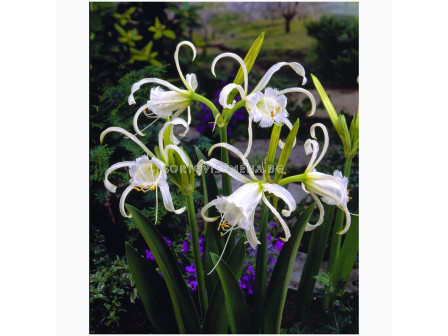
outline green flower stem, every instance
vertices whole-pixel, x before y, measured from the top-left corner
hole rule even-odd
[[[232,192],[232,188],[230,176],[227,174],[223,173],[222,176],[222,191],[224,196],[229,196]],[[221,127],[219,127],[220,135],[220,141],[226,143],[228,142],[227,137],[227,126],[225,125]],[[221,161],[228,165],[229,165],[229,157],[228,150],[225,148],[221,148]]]
[[[261,222],[259,228],[260,235],[259,238],[261,244],[257,247],[256,267],[255,278],[255,305],[256,309],[255,314],[257,330],[261,328],[262,322],[262,318],[264,310],[264,306],[266,287],[267,259],[267,237],[268,219],[269,209],[263,202],[261,212]]]
[[[201,316],[204,317],[208,307],[206,292],[204,273],[200,251],[198,233],[195,210],[193,200],[192,194],[190,194],[185,196],[190,229],[193,249],[194,259],[196,271],[197,280],[198,284],[199,302],[200,306]]]
[[[305,174],[300,174],[298,175],[290,176],[279,181],[278,184],[281,186],[283,186],[289,183],[300,183],[304,181],[306,177]]]
[[[341,243],[342,235],[338,234],[337,232],[341,231],[343,227],[343,223],[345,214],[344,211],[338,208],[337,211],[333,230],[330,249],[328,265],[327,270],[331,275],[334,271],[334,268],[337,262],[337,261],[341,247]],[[352,159],[346,158],[344,170],[344,176],[349,178],[351,170]],[[324,298],[324,308],[328,309],[330,302],[330,296],[326,295]]]
[[[263,314],[265,297],[266,285],[267,263],[267,239],[268,219],[269,209],[263,202],[262,206],[260,230],[260,244],[257,249],[255,289],[255,301],[257,326],[261,326],[262,323],[261,318]],[[278,142],[280,136],[281,126],[277,125],[274,125],[271,135],[270,144],[266,160],[266,169],[273,165]],[[266,173],[266,178],[269,179],[269,169]]]
[[[214,117],[216,118],[218,114],[220,114],[218,110],[214,104],[209,100],[205,97],[196,93],[192,92],[191,94],[190,92],[190,98],[193,100],[198,101],[203,103],[208,107],[209,107],[212,112]]]
[[[227,124],[230,120],[233,115],[234,112],[245,105],[245,100],[239,100],[232,109],[224,109],[223,114],[225,123]]]

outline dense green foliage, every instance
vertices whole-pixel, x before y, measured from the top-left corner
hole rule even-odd
[[[358,54],[359,46],[359,37],[358,20],[353,18],[330,17],[324,16],[318,21],[311,21],[306,26],[308,35],[317,39],[318,43],[315,49],[309,55],[307,61],[313,73],[322,80],[333,85],[340,85],[354,88],[357,84],[357,79],[359,72],[359,58]]]

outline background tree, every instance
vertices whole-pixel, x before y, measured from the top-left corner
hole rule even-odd
[[[290,26],[291,20],[295,17],[298,12],[299,7],[299,3],[295,2],[286,2],[288,3],[282,2],[284,3],[278,3],[278,6],[285,20],[285,32],[287,35],[290,31]]]

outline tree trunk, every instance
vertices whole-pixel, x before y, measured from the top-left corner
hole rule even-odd
[[[290,25],[291,19],[287,18],[285,18],[285,33],[288,34],[290,33]]]

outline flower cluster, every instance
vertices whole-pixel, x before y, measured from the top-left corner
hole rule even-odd
[[[236,111],[242,108],[246,111],[245,117],[239,119],[247,118],[248,128],[248,145],[244,153],[228,143],[227,138],[209,148],[209,157],[217,147],[224,153],[230,152],[239,158],[246,169],[247,176],[230,167],[229,163],[212,158],[198,161],[196,173],[201,176],[204,164],[242,183],[237,190],[211,200],[201,209],[201,215],[205,222],[216,222],[219,218],[218,226],[224,235],[228,235],[226,246],[233,230],[242,228],[250,245],[254,250],[260,242],[257,236],[254,221],[257,206],[261,203],[265,204],[283,230],[282,241],[287,241],[291,235],[288,225],[283,217],[288,217],[296,208],[296,201],[292,195],[284,186],[290,182],[301,183],[305,192],[309,193],[316,203],[320,213],[319,220],[314,224],[307,223],[306,230],[310,231],[322,223],[324,215],[323,202],[337,206],[345,211],[346,217],[346,225],[340,233],[345,233],[350,225],[350,214],[347,209],[348,196],[347,185],[347,178],[337,171],[332,176],[318,172],[316,167],[323,157],[328,147],[328,134],[324,124],[316,124],[311,127],[311,138],[304,143],[306,154],[311,155],[310,161],[304,173],[296,176],[282,176],[281,181],[274,183],[267,174],[256,176],[247,159],[252,147],[252,124],[256,123],[259,127],[266,128],[285,125],[292,130],[292,126],[287,109],[287,94],[296,92],[305,94],[311,100],[311,116],[316,110],[316,101],[310,92],[300,87],[280,89],[269,87],[269,82],[272,76],[283,67],[292,69],[299,77],[303,86],[306,82],[305,69],[298,62],[280,62],[271,66],[255,87],[249,91],[248,80],[248,69],[241,57],[233,53],[224,53],[216,57],[211,65],[211,72],[215,75],[215,67],[218,61],[224,58],[230,58],[239,63],[243,76],[242,84],[224,83],[217,100],[224,110],[221,114],[213,102],[195,92],[199,85],[196,74],[183,75],[179,65],[179,51],[184,45],[192,49],[194,61],[196,49],[191,42],[184,41],[178,44],[174,56],[175,64],[182,82],[185,88],[179,88],[164,80],[156,78],[143,79],[132,85],[128,101],[131,106],[136,103],[134,95],[143,84],[157,84],[151,91],[149,100],[138,108],[133,119],[133,124],[136,135],[117,127],[110,127],[101,134],[101,142],[107,133],[114,132],[121,133],[138,144],[146,154],[132,161],[126,161],[114,164],[106,172],[104,183],[109,192],[116,192],[117,187],[108,181],[109,174],[118,168],[128,168],[130,177],[129,185],[122,194],[120,201],[120,210],[123,216],[130,217],[125,211],[124,204],[127,195],[133,190],[143,192],[160,191],[165,209],[180,215],[186,208],[175,209],[170,194],[169,179],[185,195],[191,195],[195,188],[194,177],[194,170],[190,169],[167,173],[164,168],[169,165],[192,167],[192,162],[184,150],[179,146],[180,140],[174,135],[174,126],[181,126],[185,131],[178,135],[183,136],[188,132],[191,119],[190,104],[195,100],[207,106],[213,114],[215,127],[226,127]],[[166,121],[159,132],[158,145],[154,147],[154,154],[137,136],[144,136],[143,131],[159,119]],[[316,128],[320,128],[324,135],[324,146],[320,154],[315,132]],[[154,121],[142,128],[137,124],[142,113]],[[279,212],[276,201],[271,203],[270,198],[276,198],[283,201],[286,207]],[[208,210],[214,206],[219,213],[218,217],[209,217]],[[231,92],[238,92],[239,100],[229,99]],[[193,274],[191,264],[185,266],[185,272]],[[278,146],[284,149],[285,143],[279,139]],[[187,110],[186,120],[180,117]],[[186,241],[181,250],[188,250]],[[156,208],[159,203],[156,196]]]

